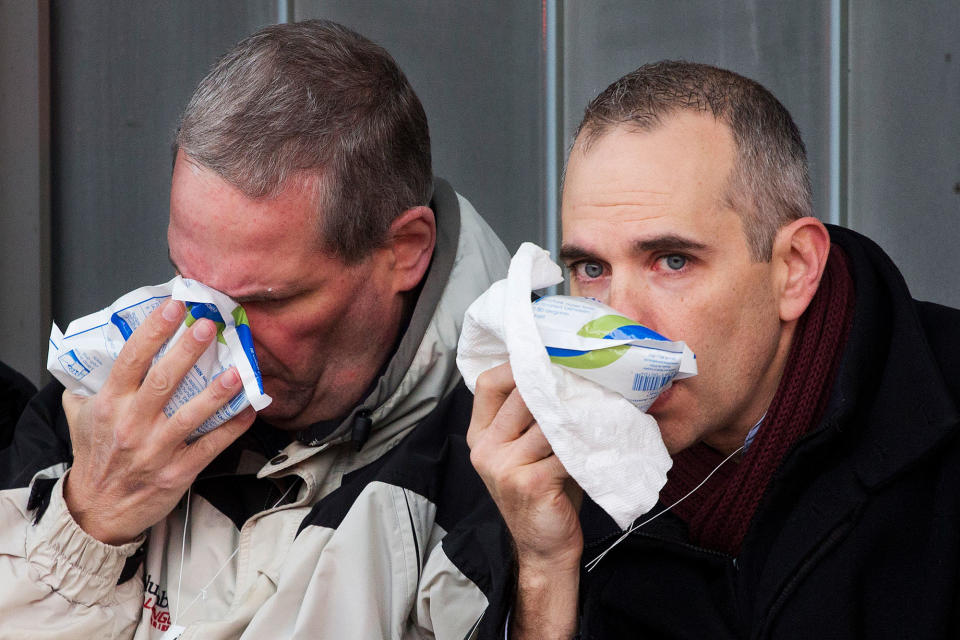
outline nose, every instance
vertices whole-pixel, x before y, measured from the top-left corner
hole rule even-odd
[[[615,276],[611,279],[607,298],[604,302],[624,316],[652,329],[656,330],[651,324],[655,313],[650,307],[649,300],[650,298],[642,281],[624,276]]]
[[[248,322],[253,332],[267,324],[266,321],[267,317],[265,312],[268,308],[267,303],[256,301],[248,301],[242,305]]]

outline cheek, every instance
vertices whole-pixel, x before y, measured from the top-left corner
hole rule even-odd
[[[612,297],[624,300],[620,305],[629,316],[669,339],[676,341],[684,341],[696,352],[708,338],[714,323],[712,319],[715,315],[710,312],[709,301],[703,299],[692,286],[681,290],[665,286],[661,282],[648,282],[644,288],[635,288],[632,292]]]
[[[312,350],[307,347],[321,336],[327,334],[324,319],[313,314],[299,313],[292,311],[282,312],[263,310],[256,304],[246,309],[258,357],[264,360],[269,359],[287,364],[295,363],[298,358],[307,354]]]
[[[771,289],[761,273],[750,270],[723,270],[684,289],[661,287],[659,298],[664,312],[659,318],[666,323],[665,328],[670,328],[672,312],[675,327],[683,333],[677,333],[677,339],[687,340],[692,349],[707,352],[719,351],[735,358],[737,352],[753,342],[765,340],[779,325]]]
[[[690,345],[697,355],[704,375],[702,379],[715,386],[730,386],[737,387],[750,383],[767,367],[776,347],[780,329],[779,319],[772,299],[755,290],[746,296],[734,289],[724,303],[702,312],[707,321],[695,330],[700,346],[699,353],[695,345]]]

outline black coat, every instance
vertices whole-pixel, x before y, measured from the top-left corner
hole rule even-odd
[[[4,363],[0,361],[0,450],[6,447],[12,439],[14,428],[20,416],[30,399],[36,392],[35,386],[24,376]]]

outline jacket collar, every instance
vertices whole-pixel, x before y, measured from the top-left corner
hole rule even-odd
[[[829,427],[844,424],[851,420],[860,425],[859,446],[855,455],[856,472],[867,488],[881,484],[915,462],[953,432],[960,418],[956,403],[946,384],[919,317],[915,301],[911,297],[902,276],[888,256],[874,242],[851,230],[829,226],[832,241],[847,253],[856,289],[856,303],[852,329],[841,360],[840,369],[824,422]]]
[[[410,321],[391,358],[384,369],[371,386],[365,398],[343,417],[316,423],[298,433],[297,440],[308,447],[314,447],[327,443],[342,442],[350,438],[361,448],[368,437],[372,423],[371,416],[396,389],[411,364],[452,270],[460,229],[460,213],[456,195],[450,185],[436,177],[431,208],[435,211],[437,231],[436,244],[429,268],[424,278]]]
[[[432,207],[437,218],[437,240],[433,257],[409,322],[387,366],[371,386],[367,396],[340,420],[315,425],[266,464],[257,474],[262,477],[287,475],[291,467],[314,457],[337,458],[335,475],[367,464],[395,445],[410,429],[434,410],[442,398],[461,381],[456,365],[456,349],[463,317],[468,305],[496,280],[505,277],[509,254],[496,235],[466,200],[461,197],[443,180],[435,179]],[[361,452],[354,437],[358,428],[365,431]],[[327,463],[317,464],[315,471],[322,475],[329,471]]]

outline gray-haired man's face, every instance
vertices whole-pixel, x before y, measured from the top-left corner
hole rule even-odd
[[[401,315],[401,300],[391,288],[389,264],[377,252],[359,264],[347,265],[318,247],[313,182],[308,178],[291,180],[274,197],[251,199],[211,171],[195,163],[181,152],[177,158],[173,175],[168,241],[171,260],[182,276],[195,279],[229,295],[243,305],[249,319],[266,391],[274,400],[260,415],[279,428],[300,429],[316,421],[338,417],[359,400],[383,362],[384,350],[392,347]]]

